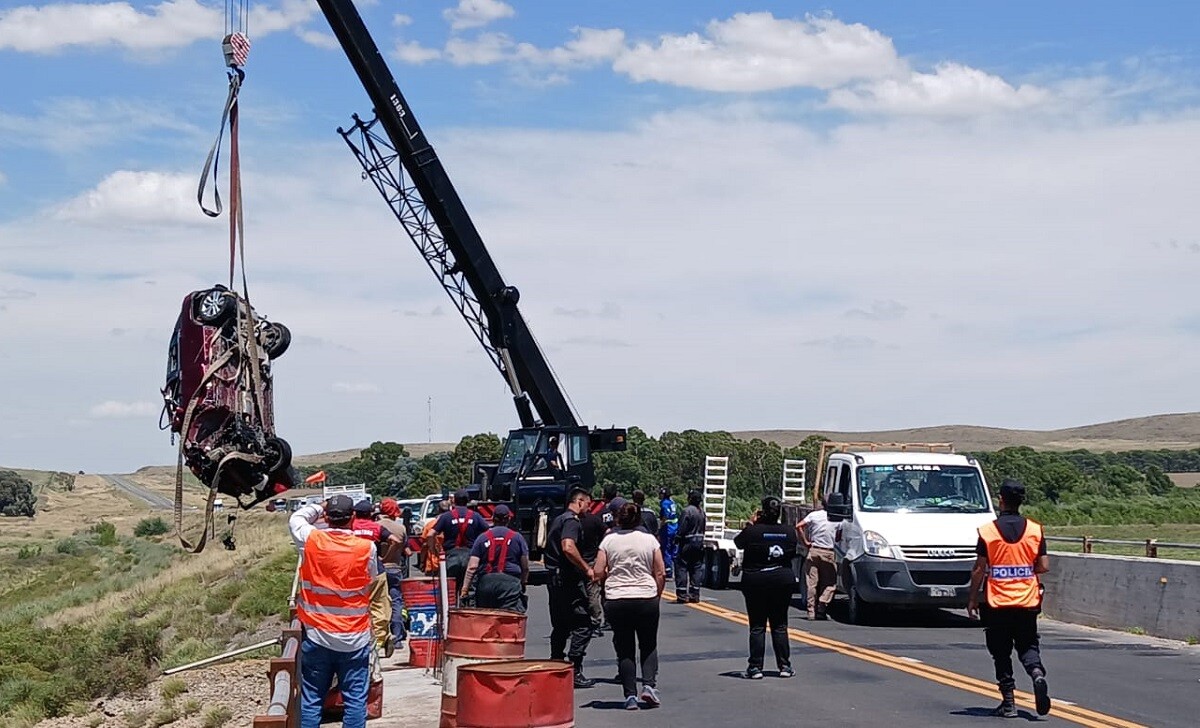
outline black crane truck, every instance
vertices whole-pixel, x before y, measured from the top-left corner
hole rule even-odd
[[[564,509],[567,491],[577,486],[592,490],[595,481],[593,453],[625,450],[625,428],[590,429],[580,422],[518,308],[519,292],[503,279],[433,147],[429,143],[352,0],[316,0],[374,106],[373,118],[365,120],[354,114],[352,127],[338,130],[438,280],[509,387],[521,426],[509,432],[498,463],[476,463],[474,481],[467,489],[486,517],[495,503],[509,504],[536,557],[543,547],[549,522]]]

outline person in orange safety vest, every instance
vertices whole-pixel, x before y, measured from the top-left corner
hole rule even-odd
[[[1008,718],[1018,717],[1015,702],[1015,682],[1013,674],[1012,654],[1014,647],[1023,666],[1032,679],[1038,716],[1048,714],[1051,707],[1045,668],[1041,660],[1036,619],[1041,610],[1042,588],[1038,575],[1049,572],[1049,562],[1041,524],[1019,515],[1019,508],[1025,498],[1025,486],[1017,480],[1005,480],[1000,487],[999,517],[978,529],[977,560],[971,575],[968,615],[972,618],[982,618],[987,648],[993,659],[1002,701],[995,711],[997,715]],[[986,601],[981,615],[979,600],[980,591],[985,593]]]
[[[297,616],[303,627],[300,662],[301,728],[319,728],[325,699],[336,673],[344,704],[343,728],[365,728],[371,653],[373,647],[370,607],[371,584],[378,574],[375,544],[352,533],[353,502],[347,495],[335,495],[324,504],[311,504],[298,509],[289,519],[289,530],[302,555],[296,604]],[[323,514],[329,528],[322,530],[315,525]]]

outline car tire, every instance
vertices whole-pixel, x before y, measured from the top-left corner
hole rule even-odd
[[[261,346],[271,360],[276,359],[288,350],[292,337],[289,329],[283,324],[272,322],[266,324],[261,331],[260,336]]]
[[[847,605],[847,619],[851,624],[858,625],[866,625],[870,623],[872,618],[872,609],[870,604],[862,599],[855,584],[851,582],[847,591],[849,599]]]
[[[292,464],[292,449],[285,439],[275,437],[268,437],[265,443],[265,449],[266,459],[264,463],[267,467],[267,472],[272,474],[284,472]]]
[[[219,325],[229,318],[234,312],[236,308],[236,300],[233,294],[222,287],[216,287],[193,297],[193,316],[199,322],[208,325]]]
[[[729,555],[723,551],[717,551],[715,558],[714,570],[715,576],[715,582],[712,588],[723,590],[729,588],[730,568],[731,568]]]

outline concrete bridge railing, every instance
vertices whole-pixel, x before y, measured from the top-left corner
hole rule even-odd
[[[1200,639],[1200,562],[1157,558],[1051,552],[1051,572],[1041,577],[1045,587],[1043,611],[1048,616],[1062,621],[1110,629],[1143,631],[1147,634],[1173,639],[1192,641]]]

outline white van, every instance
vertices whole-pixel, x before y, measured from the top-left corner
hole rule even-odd
[[[971,569],[976,559],[977,528],[996,518],[981,466],[974,458],[948,453],[872,450],[829,453],[822,483],[830,521],[840,521],[835,549],[838,565],[838,589],[849,596],[849,619],[856,624],[865,621],[873,607],[960,608],[967,604]]]

